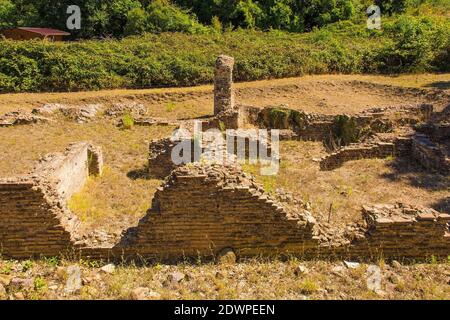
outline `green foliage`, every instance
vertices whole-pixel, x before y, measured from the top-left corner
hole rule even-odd
[[[39,276],[34,279],[34,289],[39,292],[46,290],[47,286],[47,282],[46,282],[45,278]]]
[[[383,30],[367,30],[364,23],[356,24],[350,21],[343,21],[303,34],[291,33],[275,30],[264,32],[253,30],[242,30],[195,34],[177,33],[146,34],[142,36],[132,36],[119,40],[96,40],[61,43],[53,43],[45,41],[22,41],[0,40],[0,92],[47,91],[74,91],[119,88],[142,88],[168,86],[189,86],[212,82],[214,61],[219,54],[224,53],[234,56],[236,60],[234,77],[236,81],[241,81],[298,76],[306,74],[375,72],[380,73],[394,73],[420,71],[445,71],[450,69],[450,21],[436,17],[402,15],[395,19],[383,20]],[[139,18],[142,9],[132,9],[136,17],[134,25],[140,25]]]
[[[335,116],[330,135],[324,142],[325,146],[330,150],[334,150],[351,143],[355,143],[359,141],[362,133],[356,124],[355,119],[346,115],[338,115]]]
[[[33,261],[29,260],[25,260],[22,265],[22,272],[26,272],[32,268],[33,266]]]
[[[245,28],[265,30],[276,29],[298,32],[309,31],[316,27],[321,27],[333,22],[360,19],[364,16],[365,9],[374,1],[364,0],[194,0],[111,0],[106,1],[96,0],[39,0],[0,0],[0,28],[14,26],[33,26],[52,27],[60,29],[66,29],[66,9],[68,5],[78,5],[82,13],[82,30],[72,32],[74,37],[90,38],[103,37],[114,37],[119,38],[125,35],[143,34],[145,32],[157,32],[178,31],[192,34],[208,32],[212,30],[218,31],[217,21],[232,28]],[[443,0],[375,0],[375,4],[380,5],[383,16],[405,12],[409,8],[416,7],[424,1],[433,5],[442,5]],[[211,28],[204,27],[211,24]]]
[[[123,129],[132,129],[134,125],[134,121],[133,117],[129,114],[125,114],[122,118],[122,125]]]
[[[44,257],[43,259],[46,264],[52,267],[54,267],[58,266],[59,262],[59,258],[55,256],[53,257]]]
[[[448,21],[429,17],[417,17],[406,15],[402,15],[395,21],[386,25],[386,33],[394,40],[382,48],[375,59],[379,61],[378,71],[391,73],[404,72],[420,72],[438,70],[445,71],[449,69],[449,64],[450,34]]]
[[[303,128],[306,124],[307,119],[306,118],[306,114],[302,111],[295,110],[291,110],[290,118],[293,125],[297,127],[298,128]]]
[[[15,5],[10,1],[12,0],[0,0],[0,29],[9,27],[13,26],[14,14],[14,13],[16,9]]]
[[[156,0],[151,2],[149,6],[146,8],[148,29],[145,31],[156,32],[178,31],[192,34],[203,33],[207,31],[207,28],[197,22],[195,16],[190,16],[187,12],[182,10],[177,7],[172,5],[166,0]]]
[[[273,108],[270,110],[269,117],[269,122],[270,128],[284,129],[289,127],[290,111],[289,109],[277,108]]]
[[[166,112],[171,112],[175,109],[176,105],[174,102],[169,102],[168,104],[167,102],[166,109],[165,107]]]

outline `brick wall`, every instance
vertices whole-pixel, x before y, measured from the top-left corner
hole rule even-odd
[[[232,166],[203,165],[193,164],[176,169],[168,178],[165,183],[156,193],[152,202],[152,207],[136,228],[129,230],[122,242],[115,250],[127,254],[137,254],[143,257],[155,257],[165,259],[198,256],[212,256],[224,248],[231,248],[241,255],[273,254],[285,252],[301,252],[305,249],[318,246],[312,235],[314,221],[308,213],[290,212],[279,203],[269,197],[248,176]]]
[[[67,209],[67,201],[72,194],[80,190],[88,176],[89,172],[88,149],[96,154],[96,159],[101,159],[101,154],[99,148],[93,148],[87,143],[77,143],[68,147],[64,153],[49,154],[38,162],[31,173],[20,177],[0,178],[0,218],[2,222],[0,226],[0,250],[3,255],[18,258],[26,258],[32,256],[54,256],[73,249],[80,235],[78,231],[80,224],[77,218]],[[95,164],[91,161],[91,166],[101,172],[101,163]]]
[[[353,242],[348,249],[348,254],[355,257],[378,257],[382,256],[386,258],[413,258],[418,259],[431,258],[431,256],[446,258],[450,253],[450,234],[449,229],[450,215],[439,213],[433,209],[416,207],[400,204],[394,205],[386,205],[364,206],[362,213],[367,223],[367,227],[365,231],[365,238]]]

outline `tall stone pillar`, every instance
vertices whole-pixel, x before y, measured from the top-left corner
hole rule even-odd
[[[216,60],[214,80],[214,114],[216,115],[221,112],[227,110],[232,110],[234,107],[235,98],[233,86],[233,80],[232,78],[234,62],[234,58],[224,55],[220,55]]]

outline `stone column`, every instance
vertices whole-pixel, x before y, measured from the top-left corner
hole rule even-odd
[[[224,55],[220,55],[216,60],[214,80],[214,115],[226,110],[232,110],[234,107],[234,99],[235,101],[234,93],[232,76],[234,63],[234,58]]]

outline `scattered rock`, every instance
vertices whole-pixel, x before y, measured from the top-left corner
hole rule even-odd
[[[234,252],[231,248],[226,248],[222,250],[221,250],[219,254],[219,260],[218,258],[219,263],[224,264],[235,264],[236,262],[236,256]]]
[[[12,276],[0,274],[0,284],[6,287],[9,286],[10,283],[13,277]]]
[[[402,282],[402,278],[399,276],[395,274],[391,274],[388,278],[389,281],[393,284],[398,284]]]
[[[81,271],[80,267],[77,265],[73,265],[68,267],[66,271],[67,277],[66,284],[64,290],[67,293],[74,293],[80,290],[82,286]]]
[[[34,287],[34,281],[33,279],[13,278],[11,281],[9,286],[10,290],[15,291],[24,290],[28,290]]]
[[[80,123],[84,123],[88,121],[94,119],[97,114],[97,113],[102,106],[103,105],[93,104],[89,104],[89,105],[64,108],[60,110],[63,114],[64,116],[68,118],[76,121]]]
[[[58,279],[63,280],[65,280],[67,276],[66,269],[66,268],[59,266],[56,268],[55,275],[56,275]]]
[[[342,274],[345,269],[343,266],[340,265],[338,266],[333,267],[331,271],[335,274],[340,275]]]
[[[62,113],[66,117],[81,123],[87,122],[95,117],[100,109],[104,106],[100,104],[91,104],[76,106],[71,106],[55,103],[51,104],[47,104],[41,107],[32,110],[33,114],[47,115],[51,115],[58,111]]]
[[[147,296],[149,300],[150,299],[153,300],[157,300],[161,299],[161,295],[158,292],[150,291]]]
[[[299,266],[296,266],[294,270],[294,274],[297,276],[300,276],[308,273],[308,268],[302,265],[297,265]]]
[[[47,122],[52,121],[49,119],[44,117],[38,116],[28,112],[21,110],[17,110],[5,114],[1,117],[0,118],[0,127],[5,126],[23,125],[43,122]]]
[[[105,115],[112,117],[119,117],[128,114],[132,116],[136,116],[140,115],[141,116],[146,114],[147,110],[144,105],[134,102],[132,103],[116,103],[112,105],[113,106],[109,108],[105,111]]]
[[[356,262],[354,262],[344,261],[345,266],[350,269],[355,269],[359,267],[360,265],[360,263]]]
[[[169,274],[163,284],[166,287],[173,288],[177,288],[180,282],[185,278],[185,274],[184,274],[180,272],[174,272],[170,274]]]
[[[392,263],[391,262],[393,268],[397,269],[401,269],[402,266],[401,263],[396,260],[393,260]]]
[[[7,293],[5,288],[1,283],[0,286],[0,300],[5,300],[7,296]]]
[[[13,294],[14,299],[17,300],[25,300],[25,297],[23,293],[21,292],[17,292]]]
[[[367,288],[372,291],[379,295],[383,295],[384,293],[381,288],[381,270],[378,266],[374,265],[370,265],[367,270],[367,279],[366,277]]]
[[[116,268],[114,264],[108,264],[99,269],[103,272],[109,274],[111,274],[115,272],[115,268]]]
[[[150,291],[150,289],[145,287],[139,287],[134,289],[133,289],[131,293],[131,299],[134,300],[146,300]]]
[[[62,104],[54,103],[49,103],[51,104],[46,104],[38,108],[33,109],[32,112],[33,114],[50,115],[57,111],[58,110],[62,109],[67,108],[67,106]]]

